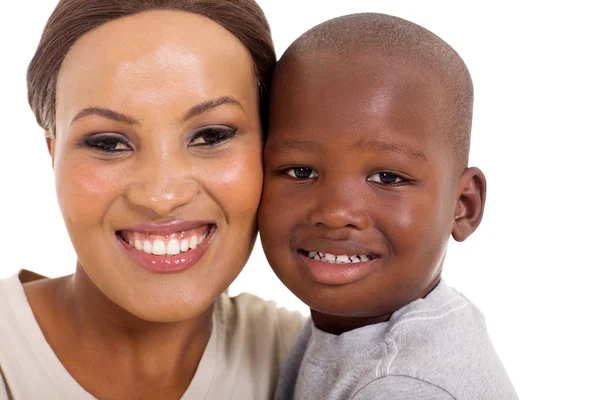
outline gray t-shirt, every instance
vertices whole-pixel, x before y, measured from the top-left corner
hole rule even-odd
[[[425,299],[419,299],[396,311],[388,322],[368,326],[347,332],[339,336],[326,333],[316,328],[312,322],[307,323],[291,351],[288,361],[282,372],[275,396],[275,400],[309,399],[346,400],[350,399],[457,400],[512,400],[518,397],[489,339],[482,314],[470,301],[442,281]]]
[[[272,303],[248,294],[232,297],[223,294],[215,302],[212,333],[195,375],[182,399],[215,399],[264,400],[272,398],[278,374],[291,346],[305,319],[298,313],[278,308]],[[46,341],[30,307],[19,276],[0,281],[0,400],[39,400],[43,399],[86,400],[94,399],[67,371]]]

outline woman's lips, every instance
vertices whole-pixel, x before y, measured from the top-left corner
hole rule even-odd
[[[151,271],[161,273],[171,273],[184,271],[194,266],[203,256],[216,234],[216,224],[207,224],[200,226],[196,224],[191,224],[195,228],[186,230],[174,231],[184,225],[181,224],[170,224],[166,226],[159,226],[153,225],[137,226],[117,232],[118,241],[130,257],[139,265]],[[149,229],[156,226],[161,229]],[[144,230],[138,230],[141,226]]]
[[[210,224],[203,227],[165,235],[132,231],[121,231],[117,234],[131,246],[138,250],[150,254],[165,256],[166,255],[176,255],[194,249],[204,241],[209,234]]]

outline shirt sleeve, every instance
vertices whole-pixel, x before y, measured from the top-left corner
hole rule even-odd
[[[376,380],[370,383],[357,392],[352,398],[354,400],[391,400],[395,399],[410,400],[457,400],[453,396],[446,391],[430,383],[415,378],[404,376],[395,376],[391,375]]]

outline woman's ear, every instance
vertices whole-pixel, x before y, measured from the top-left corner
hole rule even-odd
[[[486,197],[486,192],[487,186],[486,179],[482,171],[476,167],[466,168],[459,181],[458,192],[458,199],[455,211],[452,235],[456,241],[461,242],[465,240],[476,230],[480,223],[483,215]]]
[[[54,167],[54,162],[55,144],[55,140],[51,133],[47,130],[45,132],[45,138],[47,146],[48,151],[51,157],[52,163],[52,167]]]

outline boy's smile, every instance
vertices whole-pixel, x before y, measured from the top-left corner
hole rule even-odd
[[[451,150],[442,131],[445,122],[441,110],[446,100],[442,86],[426,70],[402,61],[355,56],[349,64],[347,59],[315,53],[314,58],[295,60],[280,71],[274,84],[270,126],[265,155],[265,183],[259,219],[262,243],[269,262],[283,283],[317,313],[346,317],[381,317],[425,295],[438,283],[447,242],[453,231],[462,171],[457,172]]]

